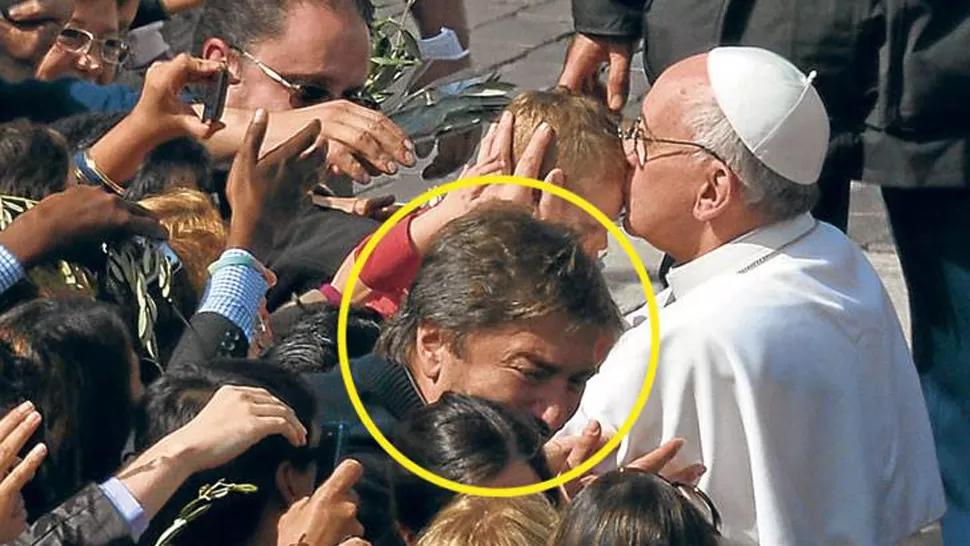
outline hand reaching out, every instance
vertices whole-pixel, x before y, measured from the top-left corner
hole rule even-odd
[[[43,444],[36,444],[21,461],[17,455],[41,423],[41,416],[30,402],[25,402],[5,415],[0,422],[0,473],[3,477],[0,483],[0,543],[5,544],[12,541],[25,529],[27,516],[21,494],[21,490],[34,475],[47,454],[47,447]]]
[[[356,460],[348,459],[339,464],[330,477],[311,495],[292,504],[278,522],[278,546],[365,546],[366,542],[352,537],[362,536],[364,530],[357,519],[358,501],[353,487],[363,474],[363,467]]]

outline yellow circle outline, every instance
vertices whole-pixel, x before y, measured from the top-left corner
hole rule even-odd
[[[583,198],[566,189],[541,181],[513,176],[492,175],[455,181],[432,189],[415,198],[395,213],[376,230],[355,261],[344,289],[338,315],[337,344],[341,375],[355,411],[367,430],[388,455],[411,472],[433,484],[460,494],[490,497],[514,497],[539,493],[561,486],[582,476],[591,470],[615,450],[634,425],[652,390],[658,360],[659,338],[658,308],[646,269],[626,235],[601,211]],[[616,238],[631,261],[644,289],[649,315],[651,346],[648,368],[644,383],[632,411],[615,436],[590,458],[580,465],[549,480],[531,485],[503,488],[473,486],[451,481],[426,470],[406,457],[381,432],[370,417],[355,387],[351,371],[346,337],[352,290],[346,290],[347,286],[354,287],[364,266],[378,244],[393,226],[426,202],[451,191],[482,185],[522,185],[553,194],[580,208],[598,221]]]

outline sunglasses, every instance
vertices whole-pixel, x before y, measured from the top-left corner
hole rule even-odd
[[[90,32],[79,28],[65,27],[56,38],[56,43],[63,49],[72,53],[83,55],[99,53],[100,58],[108,65],[120,65],[126,61],[130,53],[130,47],[124,40],[117,38],[110,38],[100,39]],[[100,48],[94,49],[96,43]]]
[[[676,145],[693,147],[706,153],[722,163],[728,164],[716,152],[705,146],[696,142],[684,140],[658,138],[649,134],[645,128],[641,115],[631,124],[625,128],[621,125],[618,129],[618,136],[625,141],[632,140],[635,153],[636,153],[639,166],[643,168],[650,159],[647,150],[647,143],[656,143]]]
[[[334,97],[332,93],[324,87],[308,84],[300,84],[291,82],[259,59],[241,48],[234,46],[229,47],[255,65],[270,79],[287,89],[295,100],[296,99],[302,107],[327,102],[332,100],[343,99],[368,109],[379,111],[380,106],[376,99],[363,90],[353,90],[345,92],[342,97]]]

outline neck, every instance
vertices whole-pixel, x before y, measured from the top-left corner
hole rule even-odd
[[[676,265],[688,263],[709,253],[755,230],[771,224],[759,216],[749,215],[736,219],[716,219],[705,224],[691,246],[687,248],[668,251],[674,259]]]
[[[277,528],[280,517],[283,515],[283,511],[274,506],[267,506],[263,511],[257,531],[246,544],[245,546],[278,546],[279,537]]]
[[[409,376],[421,397],[422,397],[426,404],[431,404],[435,402],[440,398],[440,394],[434,383],[428,378],[421,374],[417,373],[414,365],[410,363],[403,364]]]

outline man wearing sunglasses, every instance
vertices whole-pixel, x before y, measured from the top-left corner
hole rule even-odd
[[[308,2],[285,0],[213,0],[206,3],[196,34],[193,48],[200,58],[225,61],[232,76],[226,100],[227,107],[251,110],[261,107],[272,113],[315,105],[330,145],[328,159],[333,172],[346,174],[361,182],[367,182],[373,174],[397,172],[399,165],[414,165],[414,148],[402,130],[376,109],[376,103],[363,93],[369,67],[370,42],[367,24],[372,14],[367,2],[360,0],[315,0]]]
[[[622,132],[632,173],[626,194],[626,230],[674,257],[677,264],[668,275],[670,288],[659,294],[659,361],[650,398],[614,462],[620,464],[674,436],[684,438],[683,461],[701,460],[708,468],[698,485],[708,492],[723,516],[722,532],[728,544],[786,546],[829,544],[869,545],[938,544],[939,530],[922,534],[943,515],[945,504],[929,421],[917,374],[895,311],[881,281],[861,250],[837,229],[810,216],[829,140],[829,122],[811,74],[807,76],[782,57],[761,48],[719,48],[677,63],[660,76],[643,102],[639,119]],[[627,317],[636,326],[620,339],[586,390],[579,410],[565,430],[577,433],[592,418],[615,431],[627,419],[646,377],[651,347],[650,321],[645,310]]]

